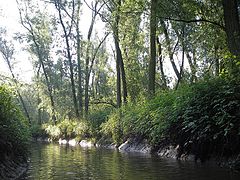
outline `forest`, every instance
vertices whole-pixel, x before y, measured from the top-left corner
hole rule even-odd
[[[19,22],[23,30],[16,33],[14,37],[6,38],[8,33],[5,27],[0,27],[0,53],[4,62],[8,66],[9,75],[1,74],[0,81],[0,152],[6,153],[6,148],[16,147],[14,155],[25,154],[30,136],[34,138],[48,138],[54,141],[60,139],[88,139],[94,142],[103,141],[114,143],[118,146],[130,137],[147,140],[154,149],[166,144],[180,145],[182,153],[193,153],[203,162],[211,156],[226,157],[238,155],[240,147],[240,13],[240,2],[236,0],[89,0],[16,0],[18,11]],[[29,54],[34,74],[30,83],[20,80],[21,73],[16,73],[15,64],[18,59],[16,55],[16,43],[23,46],[22,51]],[[84,14],[84,8],[89,10],[91,14],[88,19]],[[89,21],[84,28],[81,23],[85,18]],[[98,29],[99,23],[105,27]],[[82,29],[87,29],[85,34]]]

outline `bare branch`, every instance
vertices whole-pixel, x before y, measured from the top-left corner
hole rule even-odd
[[[105,36],[100,42],[94,53],[93,57],[91,61],[90,69],[89,70],[88,76],[89,78],[93,67],[94,62],[96,58],[96,56],[98,52],[99,49],[110,33],[107,33]]]

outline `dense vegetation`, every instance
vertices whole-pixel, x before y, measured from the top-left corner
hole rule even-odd
[[[159,146],[163,143],[179,144],[182,151],[195,153],[202,159],[211,154],[215,154],[219,156],[230,156],[238,153],[239,148],[240,128],[239,120],[240,114],[240,89],[239,85],[240,65],[240,34],[239,11],[240,3],[236,0],[218,0],[214,1],[206,0],[114,0],[110,1],[98,0],[87,1],[73,0],[51,0],[47,1],[17,0],[17,5],[20,23],[24,30],[15,34],[12,41],[6,38],[8,34],[7,27],[1,27],[0,46],[0,51],[9,69],[10,77],[2,76],[1,82],[10,84],[15,91],[23,112],[31,125],[32,135],[36,138],[40,136],[49,137],[54,140],[61,138],[69,139],[74,138],[79,140],[87,138],[98,140],[102,138],[109,138],[118,145],[129,137],[138,137],[147,139],[153,146]],[[34,74],[31,83],[27,84],[20,81],[14,66],[17,55],[15,48],[16,43],[23,45],[23,49],[32,59]],[[5,121],[13,126],[6,137],[11,142],[25,142],[20,139],[26,137],[26,132],[14,131],[14,122]],[[89,22],[87,32],[83,32],[82,21]],[[86,8],[91,13],[90,18],[86,20]],[[12,136],[11,131],[22,134],[22,136]],[[99,24],[105,25],[99,34]]]
[[[0,152],[1,156],[0,158],[0,162],[7,160],[11,160],[15,159],[15,160],[21,157],[27,158],[28,152],[28,144],[30,136],[29,125],[16,103],[13,99],[13,95],[8,88],[4,87],[5,86],[0,86]]]
[[[102,125],[102,129],[105,134],[113,137],[113,140],[117,143],[122,142],[126,137],[137,136],[148,139],[152,144],[154,146],[160,146],[164,143],[179,145],[183,148],[183,152],[198,154],[201,158],[205,158],[211,154],[214,154],[218,156],[231,156],[239,152],[240,132],[240,126],[239,122],[240,114],[240,85],[239,81],[229,81],[225,79],[218,78],[200,82],[192,86],[184,85],[177,90],[159,92],[157,96],[151,100],[143,100],[136,104],[129,104],[112,114],[107,122]]]

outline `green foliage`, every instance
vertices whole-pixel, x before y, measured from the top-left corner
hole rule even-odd
[[[111,135],[116,142],[118,139],[114,137],[119,137],[123,133],[122,139],[128,136],[134,135],[141,136],[146,138],[153,144],[157,143],[165,136],[167,130],[172,123],[176,121],[177,117],[177,113],[184,104],[188,99],[188,94],[184,93],[186,91],[190,88],[183,88],[176,91],[164,91],[160,92],[156,97],[148,101],[144,100],[140,100],[136,103],[129,103],[125,106],[119,111],[114,112],[106,123],[102,125],[102,132],[107,135]]]
[[[117,110],[116,111],[112,113],[109,117],[108,121],[102,124],[101,127],[101,131],[105,136],[109,136],[113,138],[114,143],[119,144],[122,142],[123,134],[121,133],[122,131],[122,125],[119,123],[121,122],[120,117],[120,112],[121,111]]]
[[[91,133],[92,131],[88,122],[87,121],[69,120],[67,119],[60,122],[56,125],[48,124],[43,124],[43,128],[47,134],[51,139],[56,140],[60,138],[64,139],[68,139],[75,138],[79,139],[79,140],[86,137],[90,137],[92,133]]]
[[[240,116],[240,81],[216,78],[211,80],[199,82],[191,86],[188,85],[180,87],[177,91],[172,90],[159,92],[155,98],[145,101],[140,101],[134,104],[130,103],[118,111],[113,112],[106,123],[102,124],[102,133],[112,137],[115,142],[120,142],[125,138],[131,136],[140,136],[146,138],[151,143],[156,145],[164,139],[167,139],[171,142],[183,145],[188,142],[191,141],[203,148],[207,142],[211,144],[210,146],[215,152],[222,151],[230,151],[235,152],[239,146],[240,124],[239,120]],[[218,145],[221,148],[217,149]]]
[[[113,109],[112,107],[108,106],[95,106],[93,109],[92,108],[88,117],[88,120],[90,124],[93,131],[93,133],[95,137],[99,137],[100,136],[99,133],[101,124],[107,121],[108,119],[108,117],[111,113]]]
[[[194,141],[202,141],[207,140],[213,143],[220,141],[225,144],[231,143],[232,138],[238,139],[240,132],[239,126],[240,127],[239,119],[240,115],[240,95],[239,91],[240,87],[240,83],[237,81],[229,81],[221,79],[217,79],[213,81],[204,82],[200,83],[194,86],[192,90],[193,94],[189,103],[183,110],[181,114],[180,122],[182,123],[182,130],[184,134]],[[230,147],[233,149],[235,147]]]
[[[30,132],[28,123],[19,109],[15,104],[14,102],[11,94],[7,87],[3,86],[0,86],[0,139],[1,143],[3,142],[7,144],[7,146],[3,147],[6,149],[2,149],[0,150],[7,151],[11,151],[13,150],[16,155],[27,155],[27,149]]]
[[[44,137],[46,137],[46,134],[44,130],[41,125],[35,123],[33,124],[32,124],[30,128],[31,134],[33,138]]]

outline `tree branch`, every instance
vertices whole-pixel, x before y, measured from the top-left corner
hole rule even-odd
[[[201,22],[205,22],[215,25],[219,27],[225,31],[225,26],[217,22],[205,19],[195,19],[189,20],[181,19],[177,19],[169,17],[159,17],[158,15],[158,18],[166,20],[169,20],[178,22],[193,23]]]
[[[115,108],[117,108],[117,105],[114,103],[110,101],[111,102],[106,101],[97,100],[93,101],[89,104],[105,104],[113,106]]]

